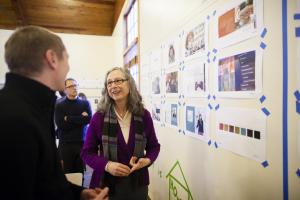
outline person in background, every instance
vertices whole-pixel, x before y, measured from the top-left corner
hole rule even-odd
[[[0,143],[0,169],[1,173],[0,178],[5,182],[1,187],[4,196],[8,199],[15,200],[19,199],[26,200],[85,200],[95,199],[100,200],[107,199],[108,188],[103,190],[97,189],[95,190],[87,189],[74,185],[67,181],[61,166],[55,142],[55,135],[53,115],[56,98],[55,91],[64,89],[64,80],[69,70],[68,58],[68,54],[61,39],[56,35],[43,28],[34,26],[24,26],[16,30],[9,38],[5,44],[5,58],[9,71],[6,75],[5,87],[0,92],[0,124],[8,127],[1,136]]]
[[[81,100],[86,101],[90,104],[86,96],[83,92],[80,92],[78,95],[78,96]],[[83,141],[85,141],[87,131],[89,124],[88,124],[84,126],[83,131]]]
[[[84,165],[80,156],[80,152],[83,144],[83,131],[84,127],[88,124],[91,118],[91,110],[90,106],[88,102],[80,99],[78,96],[78,85],[75,79],[69,78],[65,80],[65,90],[66,96],[56,104],[55,111],[55,121],[58,129],[59,141],[59,147],[58,147],[63,163],[63,168],[66,173],[78,173],[76,172],[84,173]]]
[[[157,158],[160,150],[160,145],[158,142],[155,132],[152,119],[149,111],[145,109],[142,103],[142,98],[137,89],[134,80],[128,70],[116,67],[108,71],[105,78],[104,88],[102,91],[102,98],[99,103],[97,111],[93,116],[88,129],[87,137],[82,150],[81,155],[85,162],[94,169],[90,185],[91,188],[108,186],[110,190],[109,198],[113,200],[147,200],[149,179],[148,168]]]

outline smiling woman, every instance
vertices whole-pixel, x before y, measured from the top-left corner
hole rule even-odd
[[[86,163],[94,169],[90,187],[93,188],[100,185],[110,187],[110,198],[115,200],[124,199],[124,195],[129,199],[137,199],[146,200],[148,193],[149,175],[147,167],[155,161],[160,151],[160,145],[157,139],[150,114],[143,106],[141,96],[138,91],[134,80],[128,71],[122,68],[113,68],[107,72],[105,79],[106,81],[102,93],[102,98],[98,107],[98,111],[94,115],[90,123],[85,144],[82,150],[81,156]],[[99,157],[97,151],[101,152]]]

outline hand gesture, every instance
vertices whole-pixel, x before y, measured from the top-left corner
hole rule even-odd
[[[107,164],[106,171],[110,173],[111,175],[116,176],[128,176],[130,173],[130,169],[127,165],[121,164],[123,163],[109,161]]]
[[[98,194],[96,198],[94,199],[97,200],[108,200],[109,198],[108,193],[109,189],[106,187],[103,189],[97,188],[95,189]]]
[[[82,190],[80,198],[80,200],[108,200],[108,189],[107,187],[103,189],[97,188],[95,190],[93,189],[86,189]]]
[[[150,165],[151,161],[149,158],[141,158],[137,159],[137,157],[133,156],[132,158],[131,156],[130,163],[130,164],[132,167],[130,171],[131,174],[132,172],[140,169],[149,165]]]
[[[83,111],[81,115],[84,116],[88,116],[88,113],[84,111],[84,113]]]

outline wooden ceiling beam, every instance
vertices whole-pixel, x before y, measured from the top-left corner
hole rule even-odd
[[[86,3],[102,4],[114,5],[116,0],[75,0],[78,1]]]
[[[17,24],[23,26],[28,25],[28,23],[25,17],[22,2],[21,0],[11,0],[11,3],[16,15],[17,20]]]

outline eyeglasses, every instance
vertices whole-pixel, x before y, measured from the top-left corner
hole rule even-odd
[[[120,85],[124,82],[129,80],[127,79],[117,79],[113,81],[109,81],[106,83],[107,87],[111,87],[114,82],[116,85]]]
[[[77,88],[78,86],[78,84],[76,84],[72,85],[66,86],[66,88]]]

